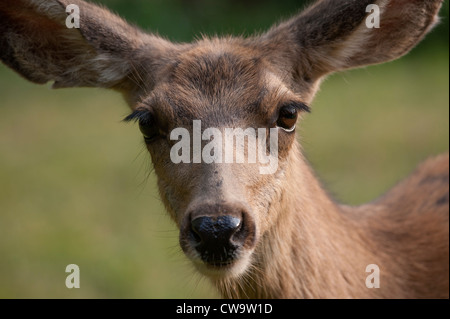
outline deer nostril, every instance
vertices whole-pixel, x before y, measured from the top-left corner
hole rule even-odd
[[[191,230],[191,234],[196,243],[201,243],[202,239],[200,235],[197,231],[196,228],[197,230],[197,228],[193,226]]]

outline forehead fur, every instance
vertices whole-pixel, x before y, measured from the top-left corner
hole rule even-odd
[[[204,39],[182,52],[175,58],[166,72],[167,76],[165,81],[159,85],[154,92],[155,98],[151,103],[157,104],[159,109],[164,109],[165,113],[169,112],[175,122],[183,120],[190,121],[194,119],[209,120],[210,124],[237,124],[237,120],[257,124],[265,124],[268,115],[286,100],[299,100],[287,87],[279,77],[271,71],[272,67],[261,55],[258,51],[245,45],[237,39],[224,38],[208,40]]]
[[[172,65],[169,71],[170,75],[168,79],[160,98],[166,100],[176,111],[178,116],[190,118],[200,118],[205,117],[206,113],[216,111],[226,112],[232,110],[237,111],[255,107],[261,102],[266,90],[264,78],[264,64],[255,52],[243,47],[232,45],[226,41],[214,40],[209,41],[203,40],[200,44],[181,54]]]

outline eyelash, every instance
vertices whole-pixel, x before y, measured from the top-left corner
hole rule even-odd
[[[130,122],[138,122],[143,124],[152,122],[152,115],[150,111],[146,109],[140,108],[139,108],[135,110],[122,121],[129,123]]]
[[[295,108],[300,112],[304,112],[311,113],[311,111],[312,111],[310,107],[304,103],[300,102],[289,102],[291,103],[284,104],[283,107],[286,107],[291,106]]]

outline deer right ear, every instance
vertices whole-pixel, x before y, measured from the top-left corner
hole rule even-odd
[[[107,10],[80,0],[0,0],[0,60],[29,80],[38,83],[43,84],[49,81],[54,81],[54,87],[100,87],[130,90],[133,85],[143,85],[139,83],[132,84],[133,81],[154,81],[154,75],[148,67],[156,68],[163,56],[168,56],[175,46],[169,42],[145,33],[127,23]],[[79,28],[69,15],[73,13],[76,20],[77,9],[79,9]],[[148,66],[142,71],[143,65]],[[143,74],[133,74],[139,71]]]
[[[263,49],[275,63],[281,64],[287,70],[294,70],[295,76],[303,76],[306,80],[314,81],[329,73],[346,69],[385,62],[398,58],[407,53],[417,44],[438,21],[437,15],[442,4],[443,0],[319,0],[298,16],[272,29],[260,39],[259,47]],[[380,25],[372,23],[379,18]]]

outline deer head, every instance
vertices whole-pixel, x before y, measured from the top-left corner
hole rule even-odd
[[[3,62],[29,80],[41,84],[53,80],[55,89],[80,86],[110,88],[123,93],[133,112],[125,120],[138,122],[154,164],[161,196],[171,217],[180,229],[180,243],[183,250],[201,272],[215,279],[236,278],[246,273],[258,260],[257,252],[264,237],[280,221],[287,210],[305,214],[310,213],[301,204],[315,188],[309,169],[301,154],[295,131],[299,119],[307,112],[322,79],[330,73],[396,59],[410,51],[436,23],[442,0],[319,0],[300,14],[261,35],[248,38],[204,38],[190,44],[176,44],[131,26],[105,9],[80,0],[3,0],[0,4],[0,57]],[[80,28],[68,28],[66,7],[72,3],[80,8]],[[373,3],[380,9],[380,28],[370,28],[366,22],[370,13],[366,9]],[[236,160],[240,158],[248,159],[252,153],[267,156],[266,163]],[[261,173],[261,166],[275,164],[268,173]],[[213,160],[209,162],[203,158],[203,154],[212,155]],[[219,155],[228,156],[229,161],[218,161]],[[275,140],[276,150],[269,144]],[[180,161],[173,161],[174,153]]]

